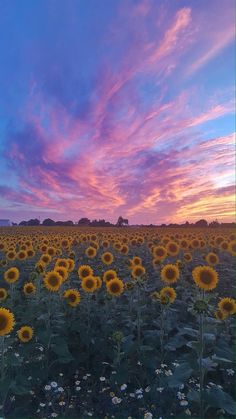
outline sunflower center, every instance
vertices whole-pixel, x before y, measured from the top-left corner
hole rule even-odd
[[[73,303],[74,302],[76,301],[76,295],[74,294],[70,294],[68,297],[69,301]]]
[[[7,319],[5,315],[1,315],[0,313],[0,330],[3,330],[7,325]]]
[[[225,302],[223,305],[223,309],[228,312],[229,312],[233,309],[233,305],[229,302]]]
[[[142,269],[138,268],[135,270],[135,274],[138,276],[142,275],[142,271],[143,273]]]
[[[57,286],[59,282],[57,277],[56,276],[52,276],[49,278],[49,282],[51,286]]]
[[[30,335],[28,330],[24,330],[22,333],[22,337],[25,339],[27,339],[31,336]]]
[[[112,285],[111,283],[110,289],[113,293],[117,293],[120,292],[120,285],[117,283],[113,283]]]
[[[85,277],[89,275],[89,271],[87,270],[83,270],[81,273],[82,276]]]
[[[204,271],[200,273],[200,277],[201,281],[205,284],[210,284],[212,281],[212,277],[211,273],[207,271]]]
[[[166,277],[169,279],[174,279],[175,277],[175,271],[174,270],[169,268],[169,269],[166,270]]]
[[[10,279],[14,279],[15,277],[15,272],[14,271],[10,271],[8,274],[8,278]]]
[[[92,279],[88,279],[86,282],[86,284],[87,288],[92,289],[94,285],[94,281]]]

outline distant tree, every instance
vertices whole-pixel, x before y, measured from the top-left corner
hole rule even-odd
[[[209,222],[209,227],[219,227],[220,226],[220,222],[219,224],[218,220],[216,220],[212,221],[210,224]]]
[[[78,225],[83,225],[87,226],[90,225],[90,220],[88,218],[84,217],[85,218],[82,218],[78,221]]]
[[[55,225],[55,221],[49,218],[45,219],[42,223],[43,226],[54,226]]]
[[[12,226],[17,226],[18,224],[14,222],[12,222]]]
[[[28,226],[36,226],[40,225],[40,220],[36,219],[30,219],[27,223]]]
[[[195,226],[198,227],[207,227],[208,225],[207,221],[205,219],[201,219],[195,223]]]
[[[21,221],[19,224],[19,226],[27,226],[28,225],[27,221]]]
[[[73,221],[69,220],[64,222],[64,226],[73,226],[74,225]]]
[[[57,221],[56,220],[55,225],[60,226],[72,226],[74,225],[73,221],[69,221],[71,220],[67,221]]]
[[[121,216],[120,215],[117,221],[116,226],[120,227],[126,225],[128,225],[128,219],[125,219]]]

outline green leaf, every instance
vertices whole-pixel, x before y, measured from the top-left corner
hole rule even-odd
[[[168,343],[165,346],[165,348],[171,351],[175,351],[177,347],[178,348],[179,348],[185,345],[186,345],[187,341],[182,335],[178,334],[173,337],[174,338],[169,339]]]
[[[221,389],[217,387],[214,387],[207,391],[206,398],[206,403],[212,407],[224,409],[225,411],[231,415],[236,415],[236,403],[230,395]]]
[[[182,364],[176,368],[173,375],[168,378],[169,387],[174,388],[174,387],[178,387],[186,381],[191,375],[193,371],[193,370],[188,363],[184,363]]]

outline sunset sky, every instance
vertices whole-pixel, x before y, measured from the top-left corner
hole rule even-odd
[[[0,218],[9,218],[13,221],[34,218],[78,221],[81,217],[102,218],[113,222],[121,215],[129,219],[130,223],[163,223],[193,221],[203,218],[208,220],[233,221],[234,215],[234,0],[1,0],[0,8]]]

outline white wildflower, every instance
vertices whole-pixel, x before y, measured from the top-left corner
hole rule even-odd
[[[112,403],[116,405],[117,404],[121,403],[122,399],[115,396],[115,397],[112,398]]]

